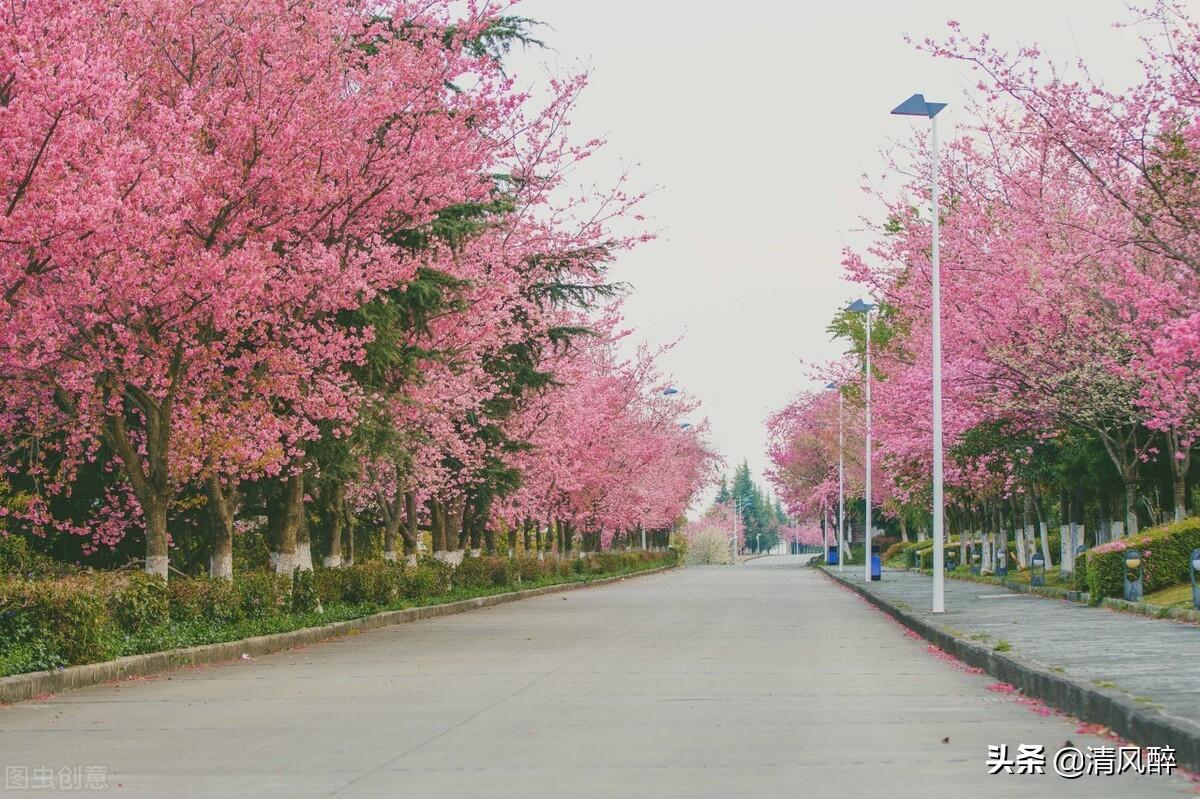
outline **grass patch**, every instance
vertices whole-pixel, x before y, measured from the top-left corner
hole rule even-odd
[[[1188,609],[1192,608],[1192,589],[1191,582],[1174,585],[1147,595],[1143,599],[1144,603],[1166,607],[1174,607]]]

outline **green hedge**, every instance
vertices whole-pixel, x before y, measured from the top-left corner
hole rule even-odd
[[[521,584],[534,585],[577,580],[599,575],[626,573],[674,563],[675,553],[636,552],[600,553],[570,560],[494,557],[467,557],[457,568],[434,558],[423,558],[416,566],[375,560],[335,569],[322,568],[289,576],[266,572],[244,572],[229,580],[178,578],[167,582],[141,572],[84,573],[32,580],[26,574],[0,576],[0,676],[111,659],[121,655],[242,637],[365,615],[383,609],[428,604],[511,589]]]
[[[1154,529],[1093,548],[1086,553],[1087,575],[1087,588],[1094,603],[1105,597],[1123,597],[1124,552],[1131,547],[1143,551],[1143,591],[1147,594],[1190,580],[1189,563],[1191,552],[1200,547],[1200,518],[1192,518],[1164,527]]]

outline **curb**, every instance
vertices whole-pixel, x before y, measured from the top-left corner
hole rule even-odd
[[[1200,723],[1144,706],[1117,692],[1082,683],[1046,669],[1026,659],[997,652],[947,632],[917,616],[886,601],[852,582],[821,569],[828,578],[852,590],[890,616],[946,652],[971,666],[981,668],[994,677],[1019,689],[1026,696],[1037,698],[1056,708],[1081,720],[1102,725],[1131,741],[1144,746],[1168,746],[1174,749],[1177,764],[1189,769],[1200,770]]]
[[[357,632],[456,614],[539,596],[587,588],[668,571],[678,566],[673,565],[581,582],[571,582],[503,593],[442,604],[380,612],[364,617],[286,632],[230,641],[128,656],[109,661],[71,666],[60,670],[33,672],[0,678],[0,705],[10,704],[52,694],[130,678],[164,673],[199,665],[222,663],[236,660],[243,655],[260,656],[325,641]]]

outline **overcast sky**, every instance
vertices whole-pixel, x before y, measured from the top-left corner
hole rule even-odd
[[[699,397],[712,424],[714,441],[731,466],[745,457],[759,475],[766,466],[764,419],[795,392],[812,387],[803,363],[829,360],[840,353],[823,330],[837,307],[858,295],[841,277],[840,250],[865,243],[860,219],[878,216],[878,207],[861,189],[863,174],[875,178],[883,171],[882,149],[910,135],[916,123],[888,115],[889,109],[915,91],[952,104],[938,119],[944,141],[962,119],[961,102],[977,81],[967,69],[917,53],[904,37],[942,36],[947,20],[959,20],[965,33],[990,32],[996,44],[1039,43],[1045,53],[1065,62],[1083,56],[1097,73],[1118,84],[1136,75],[1137,33],[1111,25],[1129,18],[1120,0],[1012,0],[984,3],[959,0],[847,0],[817,3],[798,0],[747,0],[723,4],[661,0],[525,0],[516,12],[549,23],[540,35],[555,49],[516,57],[515,74],[534,80],[542,67],[591,69],[592,82],[574,118],[578,136],[604,135],[610,144],[588,169],[601,178],[619,173],[622,163],[637,162],[637,185],[660,188],[644,206],[663,236],[622,259],[614,277],[634,285],[625,311],[644,339],[657,344],[684,337],[665,362],[681,387]]]

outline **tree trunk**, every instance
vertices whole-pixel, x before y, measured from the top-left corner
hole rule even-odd
[[[1138,491],[1138,487],[1136,481],[1132,477],[1125,479],[1126,523],[1125,535],[1132,535],[1137,533],[1138,529],[1137,511]]]
[[[899,521],[900,530],[903,542],[908,543],[910,542],[907,526],[907,521],[905,516],[901,513]]]
[[[209,503],[212,537],[212,547],[210,555],[210,577],[217,579],[231,579],[233,574],[233,565],[232,554],[234,526],[232,502],[232,497],[227,495],[218,476],[211,473],[207,479],[208,499]]]
[[[1018,568],[1024,570],[1027,566],[1027,537],[1030,526],[1029,519],[1029,496],[1026,492],[1024,497],[1022,515],[1018,521],[1015,504],[1013,504],[1013,524],[1016,535],[1016,551]]]
[[[383,501],[382,508],[384,520],[383,551],[384,561],[393,562],[397,561],[396,538],[403,521],[401,510],[403,495],[398,493],[392,499]]]
[[[351,512],[348,504],[343,501],[342,506],[345,518],[346,559],[345,561],[346,565],[353,565],[355,561],[355,520]]]
[[[446,529],[444,508],[440,502],[430,499],[429,504],[431,523],[431,546],[435,554],[444,554],[446,550]]]
[[[420,545],[416,496],[415,491],[408,491],[404,493],[405,514],[407,525],[405,532],[405,540],[406,552],[411,558],[419,555]]]
[[[289,498],[292,504],[291,513],[293,517],[296,531],[296,567],[302,571],[313,571],[310,532],[304,499],[304,477],[301,473],[297,478]]]
[[[167,498],[155,495],[149,497],[142,503],[146,537],[145,572],[168,579]]]
[[[1048,539],[1048,527],[1044,517],[1042,506],[1039,497],[1035,496],[1032,497],[1032,502],[1039,531],[1041,548],[1047,570],[1053,565]]]
[[[181,354],[177,351],[171,369],[169,390],[166,398],[158,404],[142,392],[130,388],[122,393],[133,398],[133,403],[142,413],[145,423],[145,461],[126,427],[124,401],[117,412],[108,417],[105,429],[107,441],[117,454],[123,464],[134,494],[142,509],[146,539],[144,571],[168,579],[169,546],[168,542],[167,517],[172,491],[168,466],[173,398],[177,379],[180,373]],[[110,388],[105,388],[105,399],[107,403]]]
[[[303,509],[303,477],[299,474],[288,476],[281,494],[268,503],[268,528],[271,540],[271,551],[270,555],[272,568],[276,573],[290,575],[299,565],[297,558],[297,529]],[[297,504],[301,512],[297,514]]]
[[[324,559],[324,565],[329,568],[336,568],[342,566],[342,534],[345,524],[344,499],[345,487],[343,482],[338,479],[332,487],[327,501],[326,510],[330,525],[330,552]]]
[[[454,501],[446,515],[447,533],[448,538],[447,543],[448,548],[452,541],[456,550],[465,550],[467,543],[467,533],[464,522],[465,510],[465,499],[460,497]]]
[[[1187,478],[1190,470],[1191,448],[1182,446],[1179,437],[1178,432],[1173,429],[1167,433],[1168,453],[1172,468],[1172,476],[1174,515],[1174,520],[1178,522],[1184,520],[1187,515]]]

